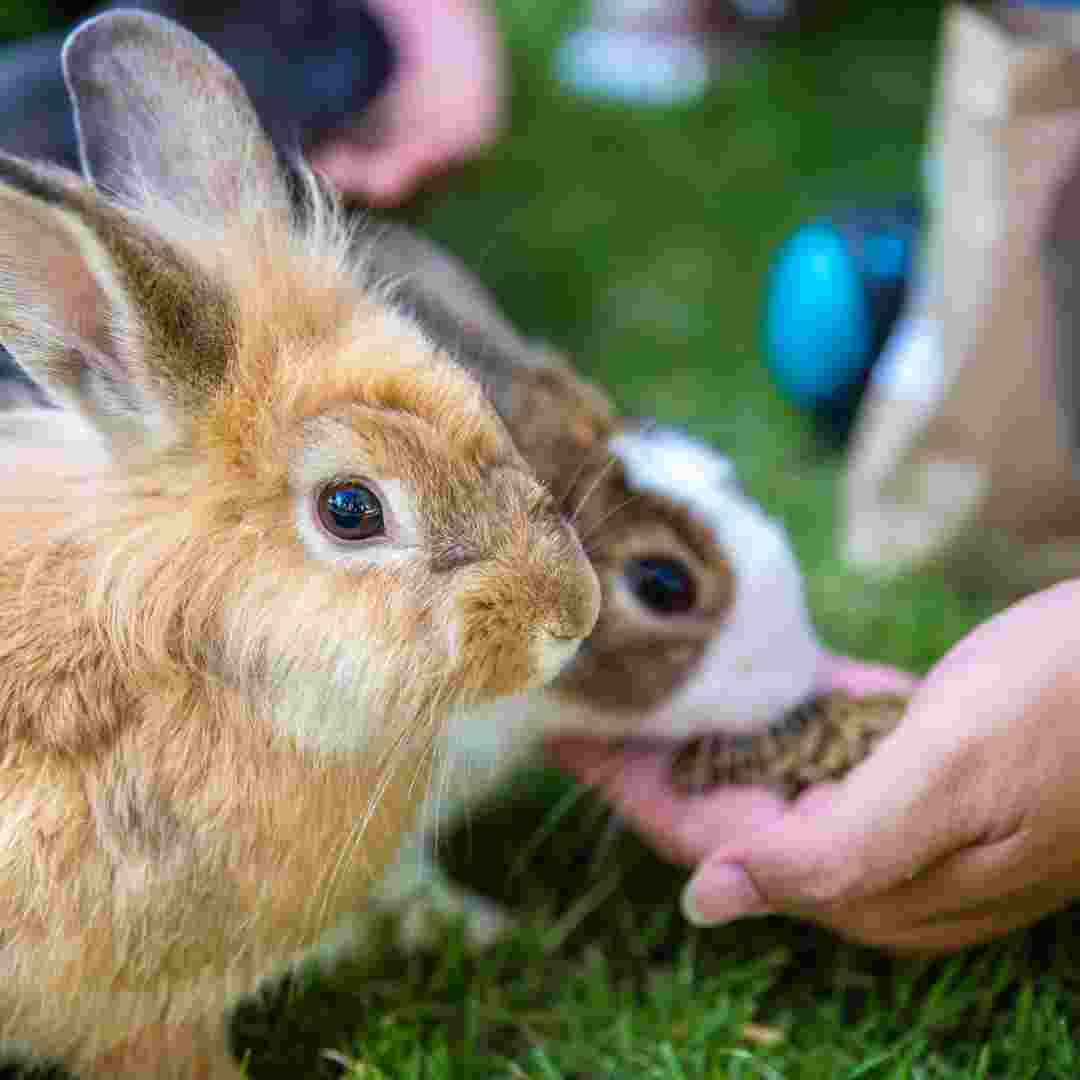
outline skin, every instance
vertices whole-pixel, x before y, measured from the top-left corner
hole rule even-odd
[[[602,790],[628,820],[667,857],[696,868],[683,896],[684,911],[693,922],[709,926],[752,915],[781,913],[817,922],[848,938],[906,954],[955,951],[1030,924],[1080,898],[1080,582],[1069,582],[1029,597],[978,627],[947,654],[917,687],[901,727],[840,784],[817,786],[788,806],[760,788],[727,789],[701,796],[680,797],[667,783],[667,756],[565,742],[551,747],[556,760]],[[821,682],[857,693],[904,689],[911,682],[896,672],[830,657]]]
[[[398,65],[390,85],[358,128],[319,147],[310,155],[310,164],[346,195],[358,197],[375,206],[388,207],[403,203],[424,183],[478,153],[494,141],[502,127],[505,92],[505,58],[495,19],[480,0],[368,0],[369,7],[386,28],[397,51]]]

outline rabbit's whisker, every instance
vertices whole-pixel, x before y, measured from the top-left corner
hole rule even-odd
[[[320,890],[322,897],[319,913],[319,925],[326,925],[329,905],[336,892],[338,882],[352,862],[352,858],[368,828],[387,789],[393,774],[393,769],[383,769],[375,790],[369,798],[365,812],[352,827],[340,847],[332,868],[327,876],[329,887]]]
[[[429,721],[426,727],[428,742],[424,764],[430,761],[430,779],[427,792],[421,804],[421,823],[425,833],[431,832],[437,844],[439,825],[442,817],[441,808],[445,803],[452,770],[450,755],[446,752],[445,743],[437,724]]]
[[[587,554],[593,555],[588,546],[597,536],[601,529],[605,525],[616,515],[630,505],[641,499],[640,495],[636,494],[629,497],[609,511],[597,522],[591,528],[587,534],[579,534],[579,538]]]
[[[609,454],[608,459],[589,485],[569,519],[571,524],[575,524],[586,502],[596,491],[610,469],[619,462],[615,454]]]
[[[351,866],[353,857],[395,776],[402,763],[408,760],[410,751],[417,740],[422,737],[427,741],[419,753],[413,777],[409,784],[410,791],[414,790],[418,783],[422,784],[428,762],[432,755],[435,744],[435,725],[428,721],[417,731],[404,731],[397,736],[382,761],[376,786],[370,797],[365,814],[355,824],[340,849],[329,877],[329,887],[323,891],[324,897],[319,916],[321,924],[325,923],[329,899],[336,894],[338,882]],[[428,710],[429,716],[434,715],[434,705]]]
[[[593,460],[593,452],[591,446],[588,451],[583,455],[570,476],[558,498],[558,502],[560,506],[568,503],[573,492],[584,471],[589,467]]]

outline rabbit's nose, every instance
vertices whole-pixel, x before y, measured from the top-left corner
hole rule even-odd
[[[479,562],[463,570],[457,610],[455,642],[467,688],[484,696],[516,693],[548,683],[570,662],[584,638],[591,632],[599,615],[601,596],[599,581],[576,536],[568,529],[525,537],[516,554]]]
[[[559,572],[554,575],[560,587],[558,593],[551,598],[547,616],[542,625],[546,635],[555,643],[579,643],[593,631],[600,614],[602,595],[599,579],[577,536],[568,529],[559,549]]]
[[[542,672],[551,671],[550,679],[558,674],[575,656],[581,644],[595,628],[601,608],[602,592],[598,577],[583,550],[575,543],[577,557],[575,571],[576,581],[565,590],[557,620],[547,623],[539,638],[540,659],[538,666]]]

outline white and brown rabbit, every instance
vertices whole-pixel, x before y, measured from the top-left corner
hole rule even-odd
[[[239,1076],[225,1049],[225,1006],[313,943],[346,912],[362,905],[424,797],[446,726],[467,729],[469,716],[552,679],[595,625],[600,596],[596,576],[550,493],[534,477],[474,380],[377,294],[358,288],[351,231],[311,180],[296,200],[234,74],[190,33],[158,17],[117,11],[83,24],[63,53],[87,177],[0,156],[0,341],[69,411],[6,419],[0,523],[0,1035],[35,1056],[56,1059],[86,1077]],[[49,428],[44,453],[16,452],[21,424]]]
[[[739,489],[731,462],[688,434],[619,417],[603,391],[580,377],[555,353],[524,340],[500,313],[490,295],[459,261],[407,230],[395,227],[382,234],[368,266],[376,278],[396,280],[403,300],[433,337],[447,345],[482,381],[520,449],[576,525],[601,582],[603,598],[598,624],[577,655],[551,687],[499,703],[487,712],[488,724],[453,725],[448,732],[448,753],[459,762],[441,813],[449,818],[477,799],[534,745],[537,731],[682,740],[712,732],[747,736],[773,729],[812,696],[823,653],[808,616],[801,572],[783,529]],[[502,915],[482,898],[462,894],[439,875],[430,859],[430,839],[415,835],[380,891],[385,902],[410,905],[406,935],[422,936],[432,908],[444,912],[466,911],[473,934],[482,941],[505,925]]]

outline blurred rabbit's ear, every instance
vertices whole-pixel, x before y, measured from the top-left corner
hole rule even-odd
[[[190,417],[200,412],[225,375],[233,308],[220,286],[154,234],[104,202],[72,175],[0,155],[0,341],[37,380],[64,402],[80,411],[117,451],[133,444],[161,445],[172,441]]]
[[[237,76],[214,52],[184,28],[162,17],[135,11],[111,11],[87,21],[70,34],[63,51],[63,68],[75,111],[83,169],[87,177],[105,191],[135,205],[163,200],[193,220],[213,224],[238,210],[288,211],[289,192],[275,153]]]

